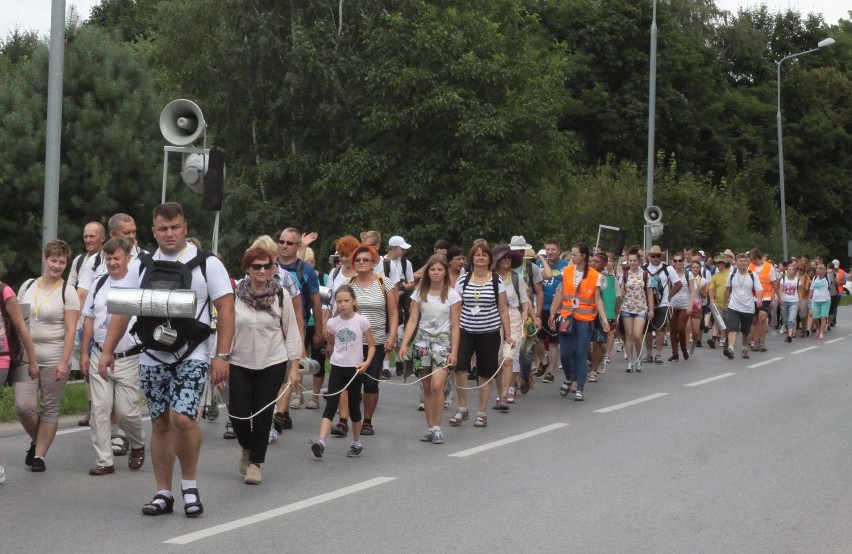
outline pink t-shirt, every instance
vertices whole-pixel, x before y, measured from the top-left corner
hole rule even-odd
[[[331,357],[331,364],[342,367],[354,367],[364,362],[363,347],[363,334],[371,327],[367,318],[356,312],[353,317],[347,320],[337,316],[330,319],[327,324],[327,332],[334,337],[334,347]]]
[[[0,352],[4,352],[8,351],[8,347],[6,329],[6,325],[12,325],[12,322],[4,321],[4,317],[0,316]],[[16,296],[11,286],[4,286],[0,301],[5,305],[8,299]],[[0,369],[8,369],[10,366],[11,357],[7,355],[2,355],[0,358]]]

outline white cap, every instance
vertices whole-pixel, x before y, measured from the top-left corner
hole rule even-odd
[[[407,250],[411,248],[411,245],[405,242],[405,240],[400,236],[394,236],[389,239],[389,243],[388,243],[390,247],[400,247]]]

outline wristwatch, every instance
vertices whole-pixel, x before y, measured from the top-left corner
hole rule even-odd
[[[214,357],[220,358],[226,361],[230,361],[231,355],[230,353],[217,353]]]

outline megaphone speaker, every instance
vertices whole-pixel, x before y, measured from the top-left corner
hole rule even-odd
[[[184,160],[181,174],[182,180],[190,189],[199,194],[203,193],[204,184],[203,179],[207,169],[206,165],[206,156],[199,154],[191,154]]]
[[[644,211],[643,215],[646,223],[650,224],[658,222],[662,219],[662,212],[660,208],[656,206],[650,206]]]
[[[164,138],[170,143],[177,146],[184,146],[189,145],[199,138],[203,136],[206,131],[206,124],[201,109],[194,102],[184,99],[179,99],[171,102],[162,110],[159,123],[161,132]]]
[[[223,149],[217,148],[213,148],[210,152],[208,162],[208,169],[204,177],[204,183],[202,201],[202,208],[209,211],[221,211],[223,200],[224,174],[225,167],[224,154]]]

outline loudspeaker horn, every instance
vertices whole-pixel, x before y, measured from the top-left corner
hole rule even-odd
[[[207,171],[206,155],[198,154],[191,154],[184,160],[181,174],[182,180],[190,189],[199,194],[203,193],[204,187],[203,178]]]
[[[184,146],[189,145],[206,133],[206,124],[201,109],[194,102],[184,99],[179,99],[171,102],[162,110],[160,117],[160,129],[163,136],[169,143],[178,146]]]
[[[655,206],[650,206],[644,211],[643,215],[646,223],[651,224],[659,222],[662,218],[662,211],[659,207]]]

